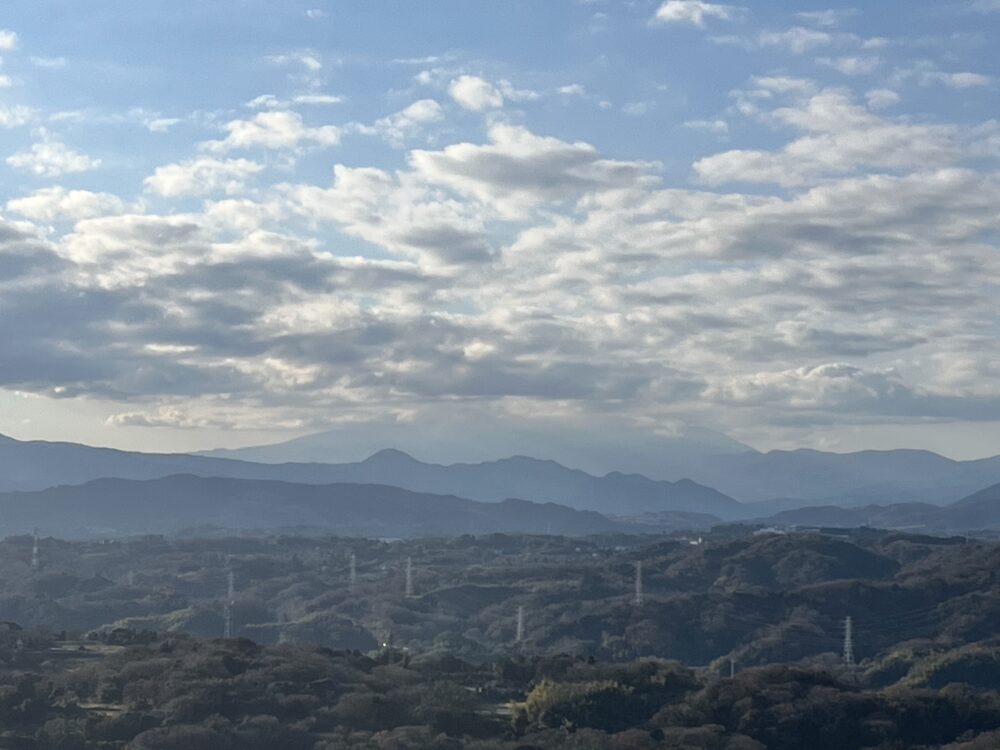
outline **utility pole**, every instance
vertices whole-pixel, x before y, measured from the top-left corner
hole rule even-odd
[[[729,676],[731,679],[735,677],[735,672],[736,664],[735,659],[730,658],[729,662],[730,664]]]
[[[638,560],[635,564],[635,585],[634,604],[638,606],[643,605],[643,594],[642,571],[642,562]]]
[[[31,564],[31,570],[38,570],[40,565],[39,556],[39,533],[37,527],[33,531],[33,542]]]
[[[853,628],[853,619],[849,614],[844,621],[844,634],[843,657],[845,665],[849,667],[854,666],[855,662],[854,653]]]
[[[414,595],[412,571],[412,557],[408,557],[406,564],[405,593],[406,598],[412,598]]]
[[[224,638],[229,639],[233,638],[233,608],[235,597],[235,580],[233,571],[229,571],[228,576],[228,585],[227,598],[225,606],[225,615]]]
[[[516,642],[519,643],[523,641],[524,635],[524,605],[519,605],[517,609],[516,634]]]
[[[354,552],[351,552],[349,556],[349,590],[353,591],[355,587],[357,578],[356,561],[356,556]]]

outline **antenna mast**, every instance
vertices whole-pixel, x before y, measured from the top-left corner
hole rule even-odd
[[[638,606],[643,604],[643,594],[642,571],[642,562],[638,560],[635,564],[635,585],[634,604]]]
[[[406,572],[405,595],[408,598],[412,598],[414,595],[412,571],[412,557],[408,557],[406,564]]]
[[[850,667],[855,665],[854,651],[853,630],[853,618],[849,615],[845,618],[844,625],[844,635],[843,654],[844,664]]]
[[[517,609],[516,634],[516,642],[519,643],[523,641],[524,635],[524,605],[519,605]]]
[[[229,639],[233,638],[233,607],[235,599],[235,580],[234,573],[231,569],[228,574],[228,585],[227,598],[225,606],[225,615],[224,638]]]
[[[39,556],[39,533],[37,527],[33,531],[33,542],[31,564],[31,570],[38,570],[40,565]]]

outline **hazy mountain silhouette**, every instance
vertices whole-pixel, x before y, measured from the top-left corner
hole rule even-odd
[[[664,467],[682,467],[689,461],[716,456],[755,452],[752,448],[716,431],[696,426],[680,427],[673,433],[638,428],[611,415],[581,417],[568,427],[564,420],[552,423],[536,417],[529,426],[522,420],[503,420],[474,411],[460,411],[446,420],[430,417],[407,423],[353,424],[275,444],[238,449],[203,452],[202,455],[268,463],[306,462],[323,463],[347,463],[359,461],[387,447],[395,447],[428,463],[480,463],[500,456],[527,455],[542,457],[598,475],[614,471],[643,474],[652,478],[684,478],[663,476]]]
[[[320,530],[345,536],[398,537],[503,532],[539,532],[572,535],[631,530],[627,524],[615,522],[595,512],[579,511],[551,503],[541,504],[512,499],[497,503],[476,502],[457,497],[413,492],[390,486],[345,484],[312,485],[262,480],[246,480],[179,475],[153,480],[100,479],[78,486],[62,486],[38,491],[0,494],[4,533],[24,533],[37,526],[47,534],[65,537],[86,537],[178,532],[188,528]]]
[[[21,442],[8,439],[0,442],[0,490],[31,490],[65,484],[74,485],[100,478],[151,479],[176,474],[285,481],[308,484],[353,483],[390,485],[421,492],[457,495],[475,500],[495,502],[514,497],[618,515],[664,511],[682,511],[715,514],[722,518],[744,517],[746,513],[736,501],[712,489],[690,481],[658,482],[639,475],[610,474],[599,478],[550,462],[519,456],[492,462],[445,466],[425,464],[397,450],[383,450],[362,462],[350,464],[289,464],[271,465],[180,454],[143,454],[64,443]]]
[[[674,481],[688,479],[743,502],[775,501],[768,513],[808,505],[856,506],[905,502],[926,502],[940,505],[1000,480],[1000,457],[971,461],[956,461],[928,451],[906,449],[839,454],[806,449],[761,453],[713,431],[690,427],[682,437],[662,438],[656,444],[658,456],[642,474],[655,479]],[[331,462],[331,456],[343,454],[344,430],[313,435],[274,445],[201,454],[264,462],[297,461]],[[569,463],[593,474],[600,463],[589,454],[581,454],[581,461]],[[605,451],[623,461],[621,448],[606,436]],[[560,444],[552,440],[548,453],[535,453],[551,457]],[[623,469],[625,462],[610,469]],[[533,453],[524,447],[518,453]],[[592,430],[587,439],[596,439]]]
[[[138,453],[64,443],[26,442],[0,438],[0,490],[32,490],[63,484],[80,484],[98,478],[152,479],[176,474],[284,481],[308,484],[349,483],[390,485],[419,492],[452,495],[482,501],[499,501],[513,497],[621,516],[672,511],[710,514],[726,521],[765,517],[784,511],[813,506],[859,507],[919,503],[946,504],[1000,481],[1000,457],[962,463],[925,451],[869,451],[851,454],[834,454],[808,450],[732,454],[688,461],[683,470],[691,476],[669,481],[618,472],[597,476],[550,461],[521,456],[486,462],[444,465],[424,463],[399,450],[381,450],[361,462],[342,464],[302,463],[266,464],[196,455]],[[767,502],[738,503],[735,498]]]
[[[934,531],[967,531],[1000,529],[1000,484],[995,484],[943,507],[922,503],[900,503],[849,508],[832,506],[810,507],[784,511],[761,520],[765,523],[783,526],[793,525],[804,526],[854,527],[869,526],[880,528],[919,529]]]

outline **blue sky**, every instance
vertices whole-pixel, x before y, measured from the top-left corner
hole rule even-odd
[[[171,451],[251,444],[347,425],[377,437],[453,420],[556,435],[588,425],[640,434],[707,426],[759,447],[928,447],[961,458],[1000,453],[1000,376],[996,309],[1000,196],[997,34],[1000,6],[995,0],[876,4],[547,1],[543,2],[59,2],[8,0],[0,10],[0,239],[0,433]]]

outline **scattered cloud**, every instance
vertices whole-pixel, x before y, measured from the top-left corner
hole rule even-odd
[[[816,48],[829,45],[834,41],[833,36],[826,32],[797,26],[781,31],[762,31],[757,38],[758,45],[762,47],[778,47],[789,51],[795,54],[801,54]]]
[[[22,105],[6,105],[0,102],[0,127],[9,129],[19,127],[27,124],[33,121],[35,117],[35,111],[29,107]]]
[[[704,27],[707,19],[714,18],[725,21],[734,20],[740,13],[740,9],[735,6],[705,2],[701,0],[666,0],[657,9],[651,22],[655,24],[669,24],[678,23]]]
[[[14,31],[0,29],[0,51],[11,51],[17,48],[19,40],[18,36]]]
[[[846,56],[848,57],[828,58],[818,58],[816,62],[833,68],[842,74],[851,76],[870,75],[877,69],[880,63],[880,58],[876,56]]]
[[[144,186],[148,190],[164,197],[198,196],[221,192],[230,195],[244,191],[247,180],[263,170],[263,166],[247,159],[232,159],[222,160],[210,158],[199,158],[191,160],[157,167],[153,174],[145,179]]]
[[[396,147],[401,147],[410,139],[421,133],[424,127],[431,123],[437,122],[443,119],[443,111],[439,103],[432,99],[423,99],[412,103],[402,110],[376,121],[373,126],[356,125],[355,129],[362,133],[382,136],[391,144]]]
[[[65,68],[67,64],[67,61],[65,57],[48,57],[30,56],[30,61],[36,68],[51,69],[58,69]]]
[[[777,151],[739,149],[713,155],[694,162],[694,169],[699,178],[709,184],[736,182],[774,183],[785,186],[802,185],[834,175],[850,173],[858,169],[904,169],[946,163],[955,157],[956,147],[952,131],[946,127],[898,122],[881,118],[855,103],[845,93],[835,90],[826,90],[810,96],[806,99],[759,115],[773,123],[794,128],[804,134]]]
[[[802,21],[818,26],[825,27],[833,27],[838,26],[843,23],[846,19],[859,15],[860,11],[852,8],[844,8],[842,9],[828,9],[817,11],[798,12],[794,15]]]
[[[724,120],[719,119],[711,120],[702,119],[700,120],[691,120],[683,122],[683,126],[688,129],[703,131],[719,135],[726,135],[729,131],[728,123]]]
[[[865,94],[869,108],[873,110],[883,109],[899,103],[900,99],[899,94],[890,89],[880,88],[870,90]]]
[[[296,104],[307,105],[333,105],[343,103],[343,97],[329,94],[302,94],[293,97],[292,102]]]
[[[938,83],[951,88],[961,89],[986,86],[992,84],[992,79],[988,76],[982,74],[970,72],[961,72],[949,73],[941,71],[931,71],[921,74],[920,80],[923,85]]]
[[[228,134],[225,139],[205,142],[201,145],[204,150],[214,153],[260,148],[274,150],[300,150],[306,148],[323,148],[336,145],[340,142],[342,133],[341,128],[331,125],[312,127],[305,124],[301,115],[294,111],[278,110],[258,113],[252,120],[232,120],[224,126]]]
[[[5,162],[12,168],[34,174],[41,177],[57,177],[65,174],[85,172],[101,166],[101,160],[93,158],[73,150],[61,142],[44,136],[43,140],[32,145],[30,149],[18,152],[8,157]]]
[[[627,102],[622,108],[622,113],[632,117],[639,117],[645,115],[654,108],[656,103],[650,100]]]
[[[277,66],[283,66],[294,65],[301,66],[311,73],[315,73],[323,69],[323,63],[316,53],[307,51],[277,55],[273,55],[267,58],[270,63]]]
[[[8,200],[5,207],[8,212],[19,214],[35,221],[53,222],[59,220],[76,220],[123,213],[127,210],[124,202],[117,196],[109,193],[95,192],[83,190],[71,190],[58,186],[41,189],[24,197]]]
[[[175,125],[182,121],[178,118],[159,118],[148,119],[144,124],[149,131],[155,133],[163,133],[168,131]]]
[[[488,110],[501,108],[504,103],[504,96],[497,88],[487,81],[479,77],[471,75],[463,75],[451,81],[448,87],[448,93],[455,102],[465,109],[476,112],[483,112]]]

